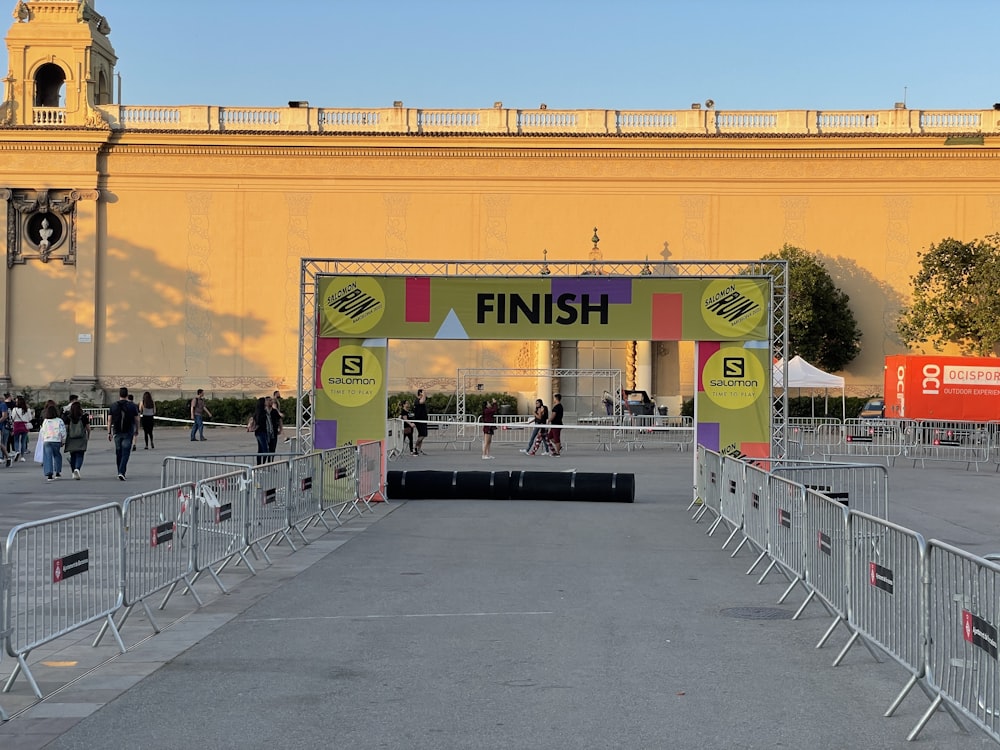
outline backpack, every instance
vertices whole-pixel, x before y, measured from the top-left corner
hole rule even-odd
[[[77,423],[70,420],[67,426],[67,439],[76,439],[85,437],[86,433],[86,424],[83,417]]]
[[[111,410],[112,428],[115,434],[123,434],[132,432],[132,420],[128,403],[119,401],[112,405]]]

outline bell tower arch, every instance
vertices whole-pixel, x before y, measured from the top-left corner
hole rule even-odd
[[[94,0],[19,0],[13,13],[14,21],[7,34],[8,74],[5,80],[4,100],[0,112],[0,124],[8,126],[60,126],[65,125],[108,127],[94,106],[111,103],[111,85],[117,58],[108,37],[111,29],[106,19],[95,10]]]

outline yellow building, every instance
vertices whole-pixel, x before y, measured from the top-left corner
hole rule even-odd
[[[863,352],[844,374],[860,393],[880,389],[883,356],[905,350],[894,336],[894,316],[906,301],[919,250],[945,237],[980,238],[1000,225],[1000,111],[807,111],[733,112],[704,108],[674,111],[508,109],[448,110],[313,107],[137,106],[112,103],[116,57],[109,39],[110,25],[91,1],[33,0],[17,3],[6,39],[9,62],[0,121],[0,153],[7,261],[0,288],[0,385],[94,398],[122,384],[170,396],[203,387],[213,395],[295,389],[299,370],[300,258],[339,258],[386,262],[386,271],[416,274],[422,261],[605,260],[679,261],[752,259],[790,244],[820,252],[836,283],[848,294],[864,335]],[[455,368],[533,367],[552,362],[550,342],[394,345],[390,391],[419,384],[444,391],[454,387]],[[667,404],[693,391],[690,354],[683,345],[561,343],[561,366],[623,368],[627,385],[645,389]]]

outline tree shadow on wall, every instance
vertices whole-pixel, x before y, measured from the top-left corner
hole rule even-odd
[[[877,330],[864,330],[861,342],[862,352],[847,368],[849,372],[854,369],[873,371],[884,366],[884,356],[906,352],[907,348],[897,333],[897,324],[902,310],[908,300],[885,279],[879,278],[850,259],[817,253],[818,259],[824,264],[835,284],[850,297],[850,305],[857,320],[881,320],[881,328]]]
[[[149,390],[187,395],[202,387],[209,395],[264,394],[285,385],[278,372],[282,362],[281,347],[275,344],[286,336],[276,303],[273,317],[221,311],[223,306],[232,310],[238,300],[252,300],[244,289],[237,288],[232,265],[213,255],[207,234],[194,233],[183,253],[178,253],[176,264],[164,262],[164,253],[114,234],[106,237],[97,265],[101,278],[93,278],[93,266],[78,267],[76,285],[80,293],[71,293],[59,307],[59,314],[69,316],[58,328],[75,330],[74,315],[76,306],[94,302],[85,290],[96,288],[94,345],[97,349],[96,374],[102,388],[111,391],[123,385],[134,391]],[[260,273],[246,272],[247,285],[260,287]]]

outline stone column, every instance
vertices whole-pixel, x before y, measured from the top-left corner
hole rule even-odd
[[[10,286],[11,270],[9,265],[5,262],[3,268],[3,272],[0,276],[0,394],[11,390],[12,385],[10,375],[9,363],[11,334],[10,299]],[[5,258],[9,258],[11,250],[8,235],[8,207],[12,192],[8,189],[0,189],[0,234],[6,247]]]
[[[70,384],[73,391],[85,395],[91,391],[90,398],[96,400],[93,394],[98,388],[97,362],[98,358],[98,344],[96,332],[96,313],[98,302],[98,261],[99,241],[97,201],[100,195],[99,190],[82,190],[72,192],[76,202],[75,230],[76,240],[75,317],[74,372]]]
[[[652,396],[652,346],[650,341],[637,341],[636,346],[635,369],[635,390],[644,390]]]
[[[552,381],[550,373],[543,373],[536,376],[536,398],[540,398],[547,406],[551,406],[552,394]],[[550,370],[552,366],[552,350],[550,341],[545,340],[536,342],[537,349],[536,360],[536,368]],[[531,407],[532,413],[534,409],[534,404],[532,401]]]

